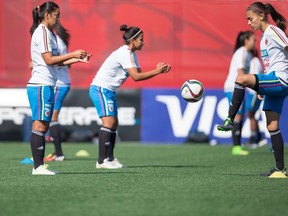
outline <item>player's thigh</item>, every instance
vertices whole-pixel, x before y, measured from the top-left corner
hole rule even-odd
[[[62,109],[63,102],[70,89],[70,86],[57,86],[55,89],[54,110],[56,110],[60,111],[61,107]]]
[[[97,111],[99,117],[101,118],[107,116],[117,117],[118,111],[117,112],[118,107],[116,99],[116,93],[107,89],[101,87],[95,86],[90,86],[89,93],[89,95]]]
[[[32,120],[34,121],[38,120],[39,121],[44,121],[49,122],[51,121],[54,105],[54,88],[50,86],[27,86],[27,92],[31,110],[32,112]]]

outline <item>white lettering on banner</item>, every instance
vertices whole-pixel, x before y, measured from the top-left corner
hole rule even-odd
[[[26,116],[31,116],[31,110],[28,108],[0,108],[0,126],[3,122],[4,121],[13,121],[14,124],[18,125],[22,125],[23,121],[25,117]]]
[[[136,122],[135,117],[136,111],[135,107],[122,107],[118,108],[118,116],[119,124],[122,125],[135,125]]]
[[[94,120],[98,125],[101,124],[101,119],[99,119],[98,115],[95,108],[93,107],[86,107],[88,108],[80,107],[63,107],[59,115],[59,123],[62,125],[72,125],[75,123],[78,125],[82,126],[85,125],[91,125],[91,124]]]
[[[203,107],[201,113],[204,113],[202,114],[201,114],[198,127],[198,130],[203,132],[206,134],[210,134],[210,132],[212,125],[214,115],[217,102],[217,97],[213,96],[205,96],[207,97],[203,98],[204,102],[203,103]]]
[[[64,126],[67,125],[71,125],[76,124],[82,126],[84,125],[89,126],[92,122],[96,122],[99,126],[102,124],[101,120],[98,116],[95,107],[89,107],[85,108],[81,107],[62,107],[61,111],[59,115],[59,123]],[[13,107],[0,107],[0,125],[3,124],[3,121],[12,121],[16,125],[22,125],[25,117],[30,116],[31,118],[31,111],[29,107],[11,108]],[[130,126],[135,125],[136,119],[135,121],[135,117],[136,109],[133,107],[119,107],[118,110],[119,125],[126,126]]]
[[[259,130],[263,133],[264,133],[266,137],[270,137],[268,130],[266,128],[266,118],[265,114],[262,110],[263,103],[261,103],[261,106],[255,114],[255,118],[258,120]],[[217,106],[216,113],[214,114],[216,114],[224,121],[227,117],[229,106],[228,100],[225,96],[224,98],[220,100]],[[244,121],[242,129],[242,137],[248,138],[251,134],[250,126],[250,122],[248,118]],[[217,130],[217,125],[214,125],[212,130],[213,136],[221,138],[227,138],[231,137],[231,133],[224,133],[220,131]]]
[[[229,106],[228,99],[225,97],[219,101],[216,111],[217,115],[224,121],[227,117],[228,111],[228,104]],[[227,138],[231,137],[231,133],[230,132],[226,133],[224,133],[220,131],[218,131],[217,126],[218,125],[214,125],[213,130],[213,135],[216,137],[223,138]]]
[[[196,103],[187,103],[186,109],[185,110],[182,117],[182,113],[179,99],[177,96],[169,95],[158,95],[157,97],[156,95],[156,100],[165,104],[167,107],[168,112],[171,122],[172,129],[175,136],[176,137],[187,137],[199,110],[202,103],[202,99],[200,102]]]
[[[214,137],[223,138],[231,138],[231,133],[224,133],[217,130],[217,125],[213,123],[214,116],[218,115],[220,119],[224,120],[227,116],[228,110],[228,102],[226,97],[222,98],[217,104],[217,96],[205,96],[200,102],[196,103],[188,103],[182,115],[179,97],[172,95],[158,95],[154,98],[158,101],[166,105],[172,128],[174,136],[180,138],[189,136],[189,132],[195,121],[195,119],[198,113],[201,112],[197,128],[197,130],[201,131],[209,135],[211,130]],[[270,137],[265,127],[265,114],[259,109],[255,115],[256,119],[259,119],[258,124],[259,122],[260,131],[265,133],[266,137]],[[246,119],[242,132],[243,137],[250,137],[250,128],[249,119]],[[203,103],[202,110],[199,109]]]

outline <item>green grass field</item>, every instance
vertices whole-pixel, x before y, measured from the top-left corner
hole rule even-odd
[[[230,152],[232,146],[218,146],[212,147],[204,144],[196,145],[145,145],[133,143],[119,143],[116,149],[117,158],[128,167],[118,170],[95,170],[95,160],[97,156],[97,145],[81,143],[73,144],[66,142],[63,146],[67,160],[63,162],[50,162],[48,167],[52,170],[59,170],[61,174],[54,176],[31,176],[32,165],[19,164],[22,159],[31,155],[29,144],[17,143],[0,143],[1,172],[0,181],[0,216],[7,216],[38,215],[42,216],[51,215],[81,216],[85,215],[118,216],[177,216],[236,215],[286,215],[288,179],[268,179],[257,174],[269,170],[274,164],[273,156],[268,147],[252,150],[250,156],[232,156]],[[83,149],[90,153],[90,157],[76,157],[74,153]],[[48,143],[46,149],[46,153],[51,153],[53,149],[52,145]]]

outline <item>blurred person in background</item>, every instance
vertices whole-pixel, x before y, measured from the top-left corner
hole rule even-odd
[[[251,31],[243,31],[239,32],[235,42],[234,51],[230,64],[229,71],[227,78],[224,85],[224,91],[230,105],[232,98],[234,87],[235,81],[238,75],[245,74],[249,73],[250,63],[252,56],[251,52],[255,47],[255,34]],[[233,144],[232,151],[232,155],[239,155],[244,156],[249,154],[249,152],[241,148],[241,137],[243,122],[245,111],[245,103],[243,102],[236,115],[233,123],[234,129],[232,132],[232,138]]]
[[[44,163],[45,147],[45,134],[49,127],[51,120],[54,107],[54,89],[56,84],[58,71],[59,66],[67,65],[79,62],[88,63],[89,57],[87,52],[83,50],[77,50],[73,52],[62,55],[59,55],[57,41],[56,37],[52,30],[59,21],[60,19],[60,8],[55,2],[45,2],[41,5],[36,7],[32,10],[33,23],[30,29],[31,39],[31,57],[33,65],[32,70],[31,77],[27,85],[27,93],[32,113],[32,119],[31,148],[34,165],[32,172],[33,175],[55,175],[56,173],[47,169],[47,167]]]
[[[260,42],[261,57],[265,70],[265,74],[243,74],[238,76],[235,82],[235,86],[231,103],[230,104],[227,118],[224,121],[222,125],[218,125],[217,128],[220,131],[229,131],[233,130],[234,126],[233,122],[238,111],[245,96],[245,87],[248,87],[254,90],[260,95],[264,95],[263,110],[266,116],[266,127],[270,134],[273,152],[275,161],[275,166],[269,171],[260,175],[272,178],[287,178],[286,169],[284,159],[284,143],[281,131],[279,127],[279,122],[281,115],[284,102],[288,94],[288,39],[286,35],[287,20],[269,3],[265,4],[261,2],[255,2],[250,4],[246,10],[246,19],[248,20],[248,24],[254,31],[259,30],[263,33]],[[271,16],[276,25],[276,26],[269,23],[269,15]]]
[[[267,144],[268,142],[262,135],[259,128],[259,122],[256,120],[255,115],[256,113],[259,109],[263,98],[259,98],[259,95],[253,90],[248,88],[247,91],[246,105],[247,115],[248,119],[249,117],[251,133],[248,141],[244,145],[245,147],[256,148],[260,147]],[[258,51],[259,50],[255,49],[252,52],[252,56],[253,56],[250,63],[250,69],[249,73],[252,74],[263,74],[263,67],[258,55]]]
[[[135,81],[140,81],[149,79],[157,75],[168,72],[171,68],[169,64],[165,63],[158,63],[155,69],[147,72],[142,72],[138,60],[136,52],[137,50],[141,50],[144,44],[144,33],[140,28],[132,26],[122,25],[119,31],[124,31],[123,38],[126,43],[116,50],[112,52],[104,62],[96,74],[91,84],[89,92],[90,97],[96,109],[98,114],[102,121],[102,123],[99,134],[99,151],[98,159],[96,163],[96,168],[115,169],[124,167],[114,156],[114,152],[115,142],[118,124],[117,110],[116,91],[126,80],[130,76]]]
[[[49,129],[50,134],[46,137],[53,142],[55,151],[51,154],[44,158],[44,162],[53,161],[63,161],[65,157],[63,153],[62,146],[62,142],[61,127],[58,121],[58,117],[63,104],[63,102],[70,89],[71,82],[68,69],[69,66],[65,65],[66,66],[59,66],[55,92],[54,108],[52,118]],[[64,55],[68,53],[68,49],[70,36],[69,32],[64,28],[59,21],[53,30],[55,33],[57,41],[59,55]]]

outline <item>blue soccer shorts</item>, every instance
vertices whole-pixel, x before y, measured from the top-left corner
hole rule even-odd
[[[27,93],[32,113],[32,120],[40,120],[50,122],[52,117],[54,105],[54,88],[50,86],[27,86]]]
[[[276,75],[274,71],[268,74],[258,74],[256,75],[258,80],[259,86],[259,88],[258,93],[261,95],[265,95],[264,100],[263,107],[263,111],[273,111],[278,113],[281,114],[285,98],[288,94],[288,87],[282,85],[279,79]]]
[[[116,92],[109,90],[105,88],[100,87],[93,85],[91,85],[89,91],[89,95],[97,111],[99,118],[106,116],[117,116],[117,111],[118,107],[116,99]]]
[[[60,110],[62,107],[64,99],[68,93],[70,89],[70,86],[56,86],[55,91],[54,108],[54,110],[60,111]]]

